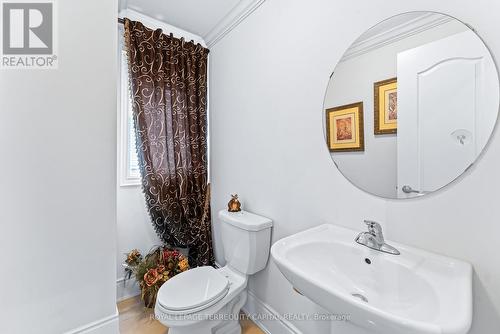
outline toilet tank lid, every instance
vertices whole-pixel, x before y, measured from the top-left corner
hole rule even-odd
[[[251,213],[246,211],[234,212],[230,212],[226,210],[220,210],[219,213],[219,217],[221,220],[234,226],[248,231],[258,231],[272,227],[272,220],[268,218]]]

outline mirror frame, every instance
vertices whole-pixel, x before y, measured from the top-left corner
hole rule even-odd
[[[419,200],[423,198],[429,198],[443,191],[443,189],[453,186],[472,173],[476,165],[481,161],[488,150],[498,129],[500,121],[500,98],[497,108],[497,115],[490,134],[482,150],[478,154],[473,162],[460,174],[456,176],[453,180],[433,191],[415,196],[403,198],[391,197],[386,197],[369,191],[364,189],[349,178],[345,174],[339,167],[337,163],[332,156],[328,144],[328,139],[326,119],[326,112],[327,108],[325,104],[331,81],[337,67],[345,54],[362,35],[379,25],[398,16],[413,13],[428,13],[444,15],[461,23],[472,31],[483,44],[488,51],[493,61],[495,67],[497,80],[500,86],[500,75],[499,66],[494,53],[486,42],[471,25],[456,17],[442,12],[421,10],[402,12],[391,16],[371,26],[351,42],[348,47],[340,56],[337,62],[334,64],[333,69],[328,78],[327,83],[323,97],[323,102],[322,117],[323,141],[327,152],[337,171],[351,184],[356,188],[369,195],[382,199],[393,201],[402,201]]]

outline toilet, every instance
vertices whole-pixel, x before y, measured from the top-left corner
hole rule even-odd
[[[240,334],[239,313],[247,298],[246,289],[249,276],[265,268],[269,257],[272,220],[246,211],[232,212],[221,210],[218,215],[226,265],[217,269],[208,266],[198,267],[179,274],[164,283],[158,292],[155,308],[155,318],[169,328],[169,334]]]

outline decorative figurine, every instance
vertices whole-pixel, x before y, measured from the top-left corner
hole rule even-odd
[[[232,197],[228,204],[228,211],[231,212],[240,212],[241,210],[241,204],[238,199],[238,195],[236,194],[230,196]]]

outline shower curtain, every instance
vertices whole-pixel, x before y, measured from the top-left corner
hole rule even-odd
[[[142,180],[142,184],[147,206],[155,231],[164,242],[174,247],[189,247],[189,258],[191,266],[214,265],[214,260],[211,231],[210,200],[210,190],[207,180],[207,63],[209,50],[197,44],[163,34],[161,30],[151,30],[139,22],[125,19],[125,42],[128,54],[130,83],[136,138],[136,146]]]

